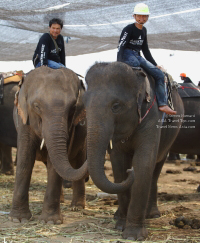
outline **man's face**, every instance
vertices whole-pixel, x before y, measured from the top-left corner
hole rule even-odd
[[[52,24],[50,28],[49,28],[51,36],[55,39],[57,39],[58,36],[61,32],[61,26],[58,24]]]
[[[137,23],[138,22],[140,24],[145,24],[147,22],[149,15],[141,15],[135,14],[134,17]]]

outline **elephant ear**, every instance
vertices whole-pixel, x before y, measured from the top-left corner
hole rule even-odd
[[[147,84],[148,80],[146,75],[143,71],[139,71],[141,72],[138,72],[138,76],[140,77],[140,84],[141,84],[138,90],[137,97],[137,109],[139,117],[139,122],[140,124],[142,120],[141,116],[141,112],[142,104],[145,99],[145,93],[147,93]],[[149,90],[148,91],[149,93]]]
[[[28,115],[27,102],[27,98],[25,94],[25,88],[23,84],[22,86],[19,93],[19,97],[18,104],[17,109],[18,107],[18,114],[21,118],[24,125],[28,124]]]
[[[143,96],[141,92],[140,91],[137,95],[137,109],[139,117],[139,122],[140,124],[142,120],[141,115],[141,109],[143,101]]]
[[[79,122],[86,118],[86,110],[83,103],[82,99],[83,95],[85,92],[85,87],[81,84],[79,88],[79,92],[78,94],[76,106],[75,117],[73,124],[76,126]]]

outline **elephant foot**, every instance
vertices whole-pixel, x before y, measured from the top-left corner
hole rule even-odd
[[[78,211],[85,208],[85,200],[83,201],[78,200],[80,201],[74,201],[74,199],[71,203],[71,210],[74,211]]]
[[[114,214],[114,218],[115,220],[119,220],[120,216],[119,209],[119,207]]]
[[[10,169],[3,169],[1,170],[1,174],[10,175],[14,175],[14,169],[12,168]]]
[[[31,212],[30,211],[30,210],[25,211],[17,210],[11,210],[10,214],[9,215],[10,222],[11,221],[15,223],[26,223],[32,216]]]
[[[148,219],[155,218],[159,218],[161,216],[160,212],[157,207],[156,208],[151,210],[151,211],[146,214],[146,218]]]
[[[116,223],[115,225],[115,229],[120,230],[118,231],[123,231],[125,228],[126,223],[126,219],[121,219],[119,218]]]
[[[63,216],[59,213],[49,214],[45,212],[44,211],[40,217],[39,215],[39,220],[41,223],[52,224],[62,224],[63,222]]]
[[[61,192],[60,199],[60,203],[64,203],[64,192],[62,187]]]
[[[5,166],[4,164],[1,168],[1,174],[8,175],[14,175],[14,168],[13,164],[8,164]]]
[[[75,211],[73,212],[78,211],[79,211],[83,209],[85,209],[81,206],[71,206],[71,211]]]
[[[72,182],[67,180],[63,180],[63,187],[66,188],[72,188]]]
[[[134,241],[139,240],[137,241],[142,241],[146,239],[148,235],[148,232],[146,228],[144,227],[137,227],[130,226],[126,227],[122,234],[122,236],[125,240],[126,239]]]

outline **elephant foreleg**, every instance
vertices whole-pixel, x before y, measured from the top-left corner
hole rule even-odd
[[[162,168],[167,156],[164,159],[157,163],[155,167],[153,176],[152,181],[150,194],[149,198],[147,211],[146,214],[146,218],[156,218],[160,217],[160,211],[158,210],[157,203],[157,185],[159,176],[161,172]]]
[[[60,202],[62,183],[62,179],[56,172],[49,158],[49,156],[47,156],[47,187],[45,195],[44,200],[43,208],[41,216],[38,218],[42,221],[46,223],[59,224],[63,223],[63,218],[61,214],[60,206]]]
[[[82,180],[74,181],[72,184],[73,194],[73,198],[71,204],[71,208],[72,206],[73,210],[76,210],[80,208],[81,209],[85,208],[85,179],[80,179]]]
[[[127,178],[127,169],[131,168],[132,160],[132,155],[121,152],[117,147],[111,151],[110,158],[111,160],[114,177],[115,183],[120,183]],[[117,221],[115,227],[117,229],[122,231],[125,227],[127,212],[130,199],[131,187],[130,189],[122,193],[118,194],[118,202],[119,206],[114,216]]]
[[[126,221],[126,225],[122,235],[125,239],[134,240],[143,240],[147,237],[148,233],[145,227],[145,219],[151,187],[152,179],[155,166],[158,149],[158,142],[159,140],[157,135],[160,135],[155,133],[153,138],[151,134],[151,139],[145,140],[145,142],[141,136],[136,136],[133,138],[137,141],[135,149],[133,158],[134,176],[134,182],[131,188],[131,198],[128,209]],[[148,130],[146,134],[148,135]],[[146,138],[149,136],[144,136]]]
[[[18,161],[16,169],[16,174],[14,190],[13,198],[12,207],[10,214],[10,217],[13,222],[24,222],[30,219],[32,215],[29,209],[29,198],[28,194],[30,183],[33,166],[34,166],[36,150],[35,147],[34,134],[31,134],[30,129],[28,126],[24,126],[23,131],[19,131],[18,136],[18,146],[17,153]]]

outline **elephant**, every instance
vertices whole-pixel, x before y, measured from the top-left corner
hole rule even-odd
[[[4,92],[3,105],[0,105],[0,118],[1,116],[0,123],[0,143],[2,143],[8,146],[17,148],[17,133],[14,122],[13,121],[13,113],[15,94],[18,89],[18,84],[16,83],[9,83],[5,85],[4,86]]]
[[[199,110],[200,104],[200,97],[184,97],[186,98],[182,98],[183,103],[185,112],[184,116],[179,118],[183,121],[183,123],[177,137],[172,145],[169,152],[184,154],[196,155],[200,155],[200,141],[199,137],[200,131],[200,108]]]
[[[17,132],[14,124],[13,117],[13,113],[15,94],[17,92],[18,88],[18,83],[17,83],[12,82],[5,85],[4,84],[3,93],[3,104],[0,105],[0,118],[1,116],[0,123],[0,151],[1,157],[0,155],[1,165],[1,173],[3,173],[9,175],[13,175],[14,173],[14,167],[12,159],[12,152],[11,154],[12,147],[17,147]]]
[[[25,78],[21,87],[14,111],[14,121],[17,128],[17,163],[14,189],[10,219],[14,222],[25,222],[30,219],[32,215],[29,206],[29,199],[28,194],[32,171],[37,153],[41,156],[41,161],[47,161],[47,185],[42,212],[39,218],[42,222],[58,224],[63,223],[60,207],[60,199],[62,184],[62,178],[68,180],[73,181],[73,193],[72,206],[84,208],[85,204],[85,177],[88,173],[86,158],[86,122],[84,106],[82,100],[82,96],[85,91],[83,86],[77,75],[72,70],[65,68],[57,69],[53,69],[43,66],[29,72]]]
[[[88,170],[91,178],[97,187],[108,193],[117,193],[119,205],[117,213],[116,229],[123,230],[123,238],[131,240],[143,240],[149,235],[145,226],[145,217],[159,217],[160,213],[157,206],[157,181],[169,149],[176,137],[178,133],[181,122],[172,116],[173,123],[169,123],[167,117],[158,108],[155,93],[155,83],[152,77],[148,76],[141,68],[134,68],[122,62],[113,62],[109,63],[97,63],[90,67],[85,78],[88,88],[84,95],[83,100],[86,108],[87,120],[87,154]],[[104,156],[108,147],[114,176],[114,183],[108,180],[104,171]],[[178,116],[184,113],[183,103],[176,89],[172,89],[173,104]],[[134,170],[134,183],[128,188],[120,187],[121,183],[127,178],[127,170],[133,166]]]
[[[200,161],[200,141],[199,137],[200,131],[200,97],[184,97],[182,99],[184,106],[185,113],[184,117],[179,118],[183,120],[183,123],[177,137],[172,145],[170,149],[170,153],[177,153],[184,154],[197,155],[197,157],[196,162]],[[200,192],[200,184],[197,189],[198,192]]]

